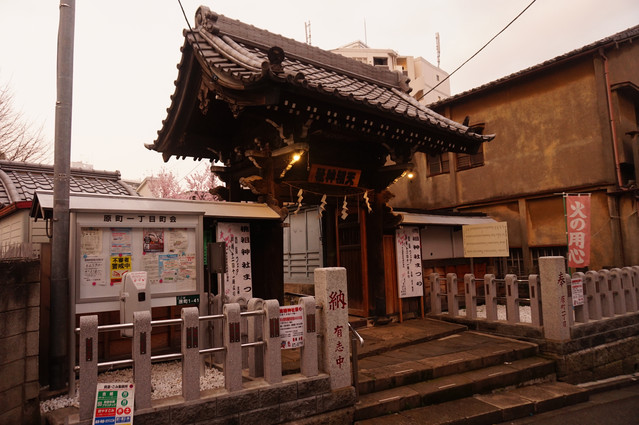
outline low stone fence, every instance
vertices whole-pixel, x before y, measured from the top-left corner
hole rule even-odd
[[[471,274],[464,275],[463,294],[458,293],[459,286],[456,274],[448,274],[445,279],[434,273],[430,275],[431,299],[431,315],[442,319],[464,323],[471,328],[529,340],[539,343],[541,350],[558,360],[558,374],[568,380],[580,382],[639,371],[639,266],[619,268],[582,273],[566,274],[564,257],[543,257],[539,259],[540,273],[521,280],[514,275],[506,275],[504,279],[498,279],[489,273],[479,280]],[[528,312],[525,318],[522,311]]]
[[[223,305],[223,314],[200,316],[196,307],[184,308],[180,319],[153,321],[148,311],[134,313],[134,323],[128,324],[98,326],[97,315],[82,316],[80,320],[79,337],[80,408],[77,423],[89,423],[94,413],[98,371],[99,367],[133,365],[135,387],[135,423],[187,423],[201,421],[251,423],[262,421],[277,423],[331,413],[348,422],[356,400],[356,393],[351,381],[345,269],[341,268],[316,269],[317,305],[314,297],[305,297],[300,300],[304,345],[300,347],[300,374],[282,375],[282,338],[280,334],[280,307],[277,300],[250,299],[243,313],[238,302]],[[151,362],[156,361],[180,359],[182,363],[182,385],[181,398],[151,402]],[[100,365],[97,359],[98,331],[132,330],[132,359]],[[153,326],[181,325],[181,353],[157,356],[151,356],[151,331]],[[200,372],[204,356],[214,354],[223,356],[224,389],[200,391]],[[202,332],[209,321],[217,322],[214,327],[223,330],[223,346],[202,348]],[[242,342],[242,323],[247,321],[248,337],[246,342]],[[248,351],[248,368],[243,368],[243,351]]]
[[[0,424],[40,423],[38,360],[39,348],[40,266],[37,260],[11,259],[13,260],[0,260],[0,378]]]

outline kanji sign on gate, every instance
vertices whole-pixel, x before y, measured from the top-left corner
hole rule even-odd
[[[568,267],[575,268],[582,268],[589,265],[590,257],[590,193],[583,195],[565,195],[567,235],[568,243]]]

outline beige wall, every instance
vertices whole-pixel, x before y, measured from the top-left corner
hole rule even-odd
[[[483,145],[485,165],[457,172],[455,168],[455,153],[448,154],[450,173],[429,177],[426,155],[416,154],[414,158],[417,174],[413,180],[402,179],[389,189],[397,196],[389,202],[395,209],[410,208],[483,212],[496,219],[508,222],[510,247],[524,248],[524,254],[530,266],[530,254],[525,251],[532,247],[564,246],[566,242],[562,192],[590,192],[592,221],[591,269],[606,267],[639,264],[639,243],[636,237],[639,227],[635,192],[618,187],[606,88],[604,59],[595,51],[556,65],[544,70],[453,101],[435,110],[459,123],[470,115],[470,124],[485,123],[485,134],[496,134],[495,140]],[[639,45],[626,43],[606,51],[609,81],[614,88],[612,98],[619,159],[627,175],[632,168],[632,138],[624,133],[637,130],[637,107],[639,96]]]

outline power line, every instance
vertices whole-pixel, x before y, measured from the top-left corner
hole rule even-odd
[[[471,60],[476,56],[496,38],[502,33],[536,2],[536,0],[532,0],[530,4],[527,6],[513,19],[501,30],[494,36],[475,53],[469,58],[465,61],[452,72],[432,88],[417,99],[419,101],[438,87],[447,80],[467,63]]]

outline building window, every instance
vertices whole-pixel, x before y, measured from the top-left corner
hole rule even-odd
[[[384,57],[374,57],[373,60],[373,65],[376,66],[388,66],[388,58]]]
[[[566,261],[566,268],[567,266],[567,246],[553,246],[549,247],[530,247],[533,265],[533,273],[538,275],[539,271],[539,258],[547,256],[559,256],[563,257]]]
[[[449,173],[449,164],[448,153],[446,152],[444,153],[436,154],[427,156],[428,164],[428,170],[429,176],[437,175],[440,174]]]
[[[524,276],[524,268],[523,253],[521,248],[509,248],[509,257],[501,259],[496,259],[497,276],[502,277],[508,274],[515,274],[519,277]]]
[[[477,167],[484,165],[484,160],[483,145],[481,145],[477,153],[473,154],[457,153],[456,156],[456,168],[458,171]]]

